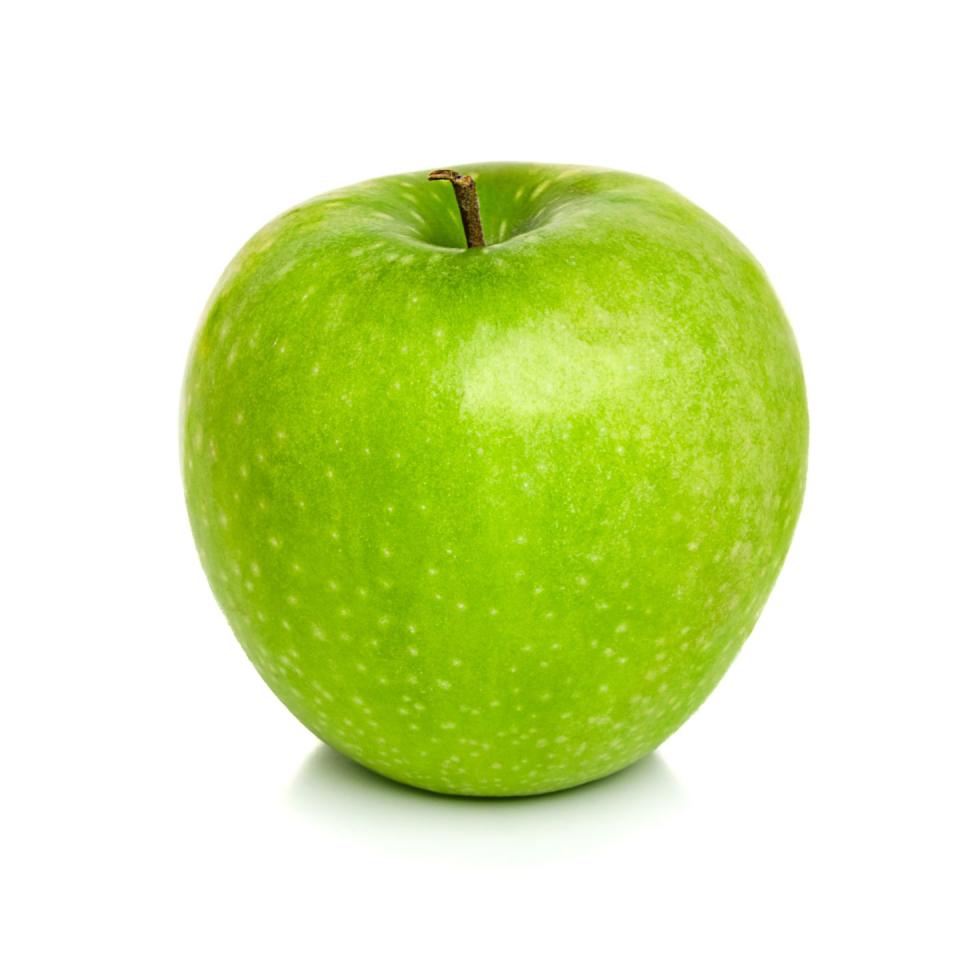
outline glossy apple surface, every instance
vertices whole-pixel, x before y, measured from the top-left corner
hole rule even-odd
[[[560,789],[615,772],[655,748],[703,702],[749,634],[781,567],[800,508],[806,464],[807,416],[800,360],[788,323],[760,266],[718,222],[659,182],[619,172],[548,165],[491,164],[462,168],[475,176],[488,246],[467,250],[452,191],[418,173],[367,182],[311,200],[276,219],[241,249],[212,295],[191,353],[183,395],[183,466],[190,519],[208,580],[247,654],[273,691],[303,723],[334,748],[388,777],[436,791],[485,795],[530,794]]]

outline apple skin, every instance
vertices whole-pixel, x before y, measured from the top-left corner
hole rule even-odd
[[[182,404],[182,457],[188,509],[201,559],[213,590],[247,655],[273,691],[312,732],[342,753],[390,778],[437,792],[497,796],[550,792],[609,775],[650,752],[685,721],[718,682],[757,620],[788,550],[804,488],[808,424],[801,363],[787,320],[759,264],[725,228],[665,185],[639,176],[599,169],[532,164],[485,164],[459,168],[476,178],[488,246],[467,250],[452,190],[421,172],[370,181],[310,200],[262,228],[233,260],[210,299],[189,359]]]

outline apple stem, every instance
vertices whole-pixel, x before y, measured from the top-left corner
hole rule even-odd
[[[483,247],[485,244],[480,216],[478,197],[474,178],[448,169],[437,169],[428,174],[428,181],[445,180],[451,182],[459,208],[468,248]]]

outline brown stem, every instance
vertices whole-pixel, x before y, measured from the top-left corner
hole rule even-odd
[[[428,176],[428,180],[446,180],[452,183],[459,208],[468,248],[483,247],[485,244],[480,216],[479,205],[475,181],[471,175],[463,175],[450,169],[441,169],[432,171]]]

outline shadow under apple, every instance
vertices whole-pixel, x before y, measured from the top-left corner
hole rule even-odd
[[[311,822],[349,831],[352,838],[383,847],[446,859],[453,857],[543,859],[567,855],[611,842],[623,842],[676,813],[684,804],[683,788],[663,758],[653,753],[621,771],[603,779],[555,793],[511,798],[462,797],[436,794],[383,778],[321,743],[308,756],[288,789],[288,801],[295,812]]]

